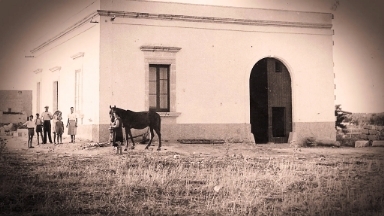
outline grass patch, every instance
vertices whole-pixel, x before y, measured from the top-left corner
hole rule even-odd
[[[0,212],[11,215],[72,215],[96,214],[107,215],[312,215],[378,215],[384,211],[384,189],[381,184],[384,174],[384,163],[380,157],[343,158],[330,156],[320,162],[318,157],[309,158],[303,162],[292,157],[246,157],[242,155],[206,156],[182,155],[174,159],[173,153],[149,152],[134,150],[123,156],[109,155],[89,157],[82,155],[68,157],[55,154],[42,156],[38,154],[22,155],[7,153],[2,154],[0,173]]]

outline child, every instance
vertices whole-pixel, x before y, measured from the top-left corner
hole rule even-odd
[[[43,142],[43,140],[42,127],[43,123],[39,117],[39,115],[40,114],[36,113],[36,118],[35,123],[36,127],[37,141],[38,146],[39,144],[39,133],[41,136]]]
[[[55,135],[57,134],[56,131],[56,124],[58,116],[54,114],[52,120],[52,126],[51,131],[53,132],[54,136],[54,144],[56,144],[56,137],[59,138]],[[59,144],[59,140],[57,139],[58,144]]]
[[[28,119],[27,117],[27,122],[26,122],[22,125],[26,125],[28,129],[28,148],[35,148],[32,145],[32,141],[34,134],[35,122],[33,122],[33,115],[30,115]]]
[[[63,144],[62,141],[62,135],[64,132],[64,125],[62,121],[60,120],[63,119],[59,116],[58,118],[57,116],[57,120],[55,124],[56,124],[55,127],[56,132],[55,130],[55,132],[57,136],[57,143],[59,144]]]

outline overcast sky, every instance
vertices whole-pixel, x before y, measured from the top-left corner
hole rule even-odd
[[[336,76],[335,83],[337,87],[335,91],[336,97],[335,104],[342,104],[342,109],[353,112],[384,112],[384,0],[378,0],[257,0],[167,0],[171,2],[184,2],[188,3],[242,7],[265,8],[306,11],[334,13],[333,27],[335,31],[333,57],[335,66],[334,71]],[[76,13],[84,8],[78,8],[63,7],[64,0],[4,0],[0,0],[0,90],[32,90],[34,84],[27,81],[33,76],[32,70],[26,66],[31,59],[26,59],[25,56],[30,54],[31,43],[36,43],[45,33],[37,26],[57,26],[49,17],[61,17],[62,20],[66,20],[66,14]],[[89,5],[94,0],[65,0],[66,1],[82,1],[83,7]]]

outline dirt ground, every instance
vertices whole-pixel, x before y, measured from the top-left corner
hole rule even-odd
[[[248,143],[202,144],[181,144],[177,142],[163,142],[161,151],[165,154],[185,155],[218,156],[231,155],[241,155],[246,158],[258,157],[285,156],[293,156],[300,159],[315,157],[338,157],[355,158],[369,156],[374,156],[379,157],[384,155],[384,148],[378,147],[353,148],[349,147],[334,148],[328,147],[317,147],[296,149],[289,147],[289,144],[252,144]],[[27,138],[23,137],[1,136],[0,138],[5,139],[7,144],[6,147],[9,152],[17,152],[21,154],[41,154],[48,153],[62,155],[64,154],[68,156],[73,155],[95,156],[100,155],[113,155],[116,153],[111,146],[99,147],[87,140],[77,139],[76,143],[69,143],[69,137],[63,137],[63,144],[43,144],[37,145],[36,137],[34,137],[33,144],[34,148],[29,149],[27,146]],[[145,150],[145,144],[136,143],[136,148],[133,150],[123,151],[123,155],[126,155],[133,151],[139,152],[143,151],[148,153],[156,151],[158,144],[156,140],[149,150]]]
[[[0,212],[10,215],[383,215],[384,205],[382,181],[384,148],[377,147],[355,148],[348,147],[334,148],[328,147],[292,148],[287,144],[261,144],[239,143],[209,144],[182,144],[175,142],[163,142],[162,150],[157,152],[157,141],[147,151],[144,144],[137,144],[136,149],[125,151],[119,156],[111,145],[93,143],[87,140],[76,139],[76,143],[69,143],[69,137],[64,137],[63,144],[37,144],[36,137],[33,142],[34,148],[28,149],[26,137],[4,137],[0,138],[0,144],[6,142],[6,150],[0,156]]]

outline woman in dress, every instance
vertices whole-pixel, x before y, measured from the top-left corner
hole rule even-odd
[[[123,133],[122,130],[122,122],[118,113],[115,112],[113,113],[114,117],[114,121],[111,126],[111,129],[113,129],[113,146],[116,146],[117,148],[117,153],[123,154],[122,153]]]
[[[71,135],[71,142],[69,143],[73,143],[75,142],[75,138],[77,126],[77,118],[75,112],[74,114],[74,109],[72,106],[70,109],[71,113],[68,115],[68,119],[66,127],[68,128],[68,135]]]

